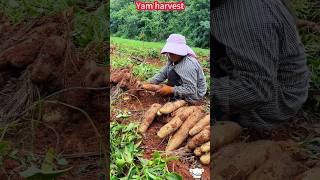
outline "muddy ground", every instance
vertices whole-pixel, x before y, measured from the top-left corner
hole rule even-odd
[[[11,125],[4,136],[4,140],[11,142],[12,151],[16,151],[15,158],[4,156],[4,167],[0,173],[0,179],[21,179],[19,173],[32,165],[39,167],[49,147],[55,148],[55,153],[67,160],[68,164],[61,166],[55,165],[56,170],[72,166],[73,168],[58,179],[104,179],[105,167],[106,140],[104,134],[107,129],[106,119],[109,115],[107,110],[109,103],[107,84],[107,68],[98,66],[96,62],[101,60],[91,53],[75,47],[71,37],[73,11],[70,9],[56,15],[33,19],[29,22],[13,25],[2,15],[0,21],[0,92],[0,124],[2,128]]]

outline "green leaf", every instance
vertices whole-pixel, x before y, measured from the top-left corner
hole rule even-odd
[[[41,166],[41,170],[45,172],[48,171],[52,171],[53,169],[54,162],[53,162],[55,158],[55,153],[53,148],[49,148],[46,154],[44,161]]]
[[[178,175],[180,174],[174,173],[167,173],[166,175],[166,179],[169,180],[182,180],[182,176]]]
[[[22,177],[28,178],[34,176],[39,173],[41,173],[41,170],[38,168],[34,166],[32,166],[30,167],[24,171],[19,173]]]
[[[0,156],[4,156],[8,155],[9,151],[10,151],[11,147],[10,143],[7,141],[1,141],[0,144]]]
[[[60,158],[62,159],[58,159],[57,162],[58,165],[64,166],[68,165],[68,161],[64,158]]]

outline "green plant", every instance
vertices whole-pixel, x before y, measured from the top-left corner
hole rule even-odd
[[[140,180],[161,180],[165,179],[172,180],[180,180],[183,178],[178,174],[169,172],[167,166],[167,162],[175,158],[162,158],[159,152],[155,152],[152,159],[148,160],[142,158],[143,151],[139,146],[141,141],[140,140],[140,136],[137,132],[138,124],[132,123],[125,125],[113,122],[112,121],[110,129],[110,137],[115,137],[111,139],[111,161],[110,172],[111,180],[125,179]]]
[[[149,64],[142,63],[133,67],[133,74],[138,77],[142,80],[144,80],[144,81],[150,78],[154,75],[159,71],[159,68],[158,68],[154,66]]]

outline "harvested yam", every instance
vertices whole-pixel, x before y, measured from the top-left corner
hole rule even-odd
[[[319,180],[320,176],[320,167],[317,167],[313,168],[303,173],[295,178],[295,180]]]
[[[274,180],[278,180],[293,179],[293,177],[302,172],[305,170],[304,166],[300,163],[294,160],[286,153],[283,153],[279,155],[270,159],[269,159],[265,162],[252,173],[249,175],[248,180],[270,180],[270,179]]]
[[[200,157],[200,162],[204,165],[209,165],[210,163],[210,153],[207,153],[203,155]]]
[[[180,127],[183,122],[178,116],[177,116],[172,119],[172,120],[162,127],[161,128],[158,132],[157,135],[161,138],[163,138],[168,135],[175,131]]]
[[[199,108],[194,107],[196,106],[190,106],[192,107],[187,107],[183,108],[183,111],[178,112],[174,118],[161,128],[157,134],[160,138],[163,138],[168,135],[176,131],[180,127],[187,117],[191,115],[192,113],[198,109],[199,111]]]
[[[188,141],[187,146],[189,149],[193,149],[205,143],[210,140],[210,130],[206,129],[203,130],[199,133],[193,137]]]
[[[201,156],[203,154],[200,148],[201,147],[198,147],[194,149],[194,154],[197,156]]]
[[[190,106],[184,106],[180,108],[173,112],[172,113],[171,115],[173,116],[177,116],[175,115],[179,114],[187,108],[192,107]]]
[[[144,84],[142,85],[143,89],[150,91],[156,91],[160,89],[161,89],[162,86],[161,85],[151,84]]]
[[[199,121],[189,132],[190,135],[193,136],[201,131],[205,126],[210,125],[210,115],[207,115]]]
[[[161,104],[158,104],[156,103],[154,104],[149,108],[145,114],[145,116],[141,124],[140,125],[139,130],[137,130],[141,133],[145,133],[148,128],[151,124],[156,116],[157,111],[161,108]]]
[[[247,179],[248,175],[250,174],[269,159],[277,156],[277,155],[282,153],[282,149],[276,142],[264,140],[257,141],[250,143],[242,143],[244,142],[230,144],[222,148],[217,152],[213,154],[214,163],[212,169],[213,175],[213,179],[220,176],[224,179]]]
[[[212,128],[213,136],[212,142],[214,146],[215,149],[217,149],[224,145],[228,144],[232,142],[240,136],[242,130],[241,126],[234,122],[228,121],[219,121],[215,123]]]
[[[210,151],[210,141],[200,146],[200,148],[201,152],[202,152],[206,153]]]
[[[166,151],[171,151],[176,149],[187,139],[189,130],[196,124],[199,119],[203,117],[203,113],[199,110],[197,111],[196,111],[187,118],[186,120],[179,129],[173,136],[169,141],[167,147],[166,146]]]
[[[174,102],[169,102],[167,103],[159,110],[160,114],[168,114],[178,109],[186,104],[186,101],[182,100],[178,100]]]

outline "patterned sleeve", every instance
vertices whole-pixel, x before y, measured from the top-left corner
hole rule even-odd
[[[168,65],[170,64],[168,64],[160,70],[160,72],[153,76],[149,81],[149,83],[154,84],[159,84],[163,82],[167,79]]]
[[[256,107],[272,100],[272,93],[275,88],[277,75],[279,51],[279,42],[277,28],[271,23],[272,19],[268,19],[264,22],[261,22],[261,18],[259,16],[248,19],[240,13],[234,20],[234,22],[238,21],[233,28],[228,29],[231,22],[217,18],[216,20],[221,22],[220,26],[216,25],[215,36],[220,39],[223,43],[227,45],[226,52],[227,50],[228,57],[233,66],[232,74],[221,78],[212,78],[211,94],[214,102],[223,112],[229,113],[230,109],[237,110],[255,109]],[[263,16],[267,16],[273,19],[272,15],[261,13]],[[268,10],[263,9],[265,13]],[[222,35],[225,37],[221,39]],[[220,16],[222,19],[224,16]]]
[[[179,75],[182,81],[182,85],[180,86],[175,86],[174,89],[174,95],[177,96],[184,97],[193,96],[197,94],[197,76],[198,78],[197,70],[196,66],[190,61],[185,61],[183,66],[180,66],[180,68],[176,68],[176,71]]]

